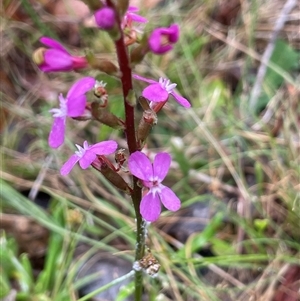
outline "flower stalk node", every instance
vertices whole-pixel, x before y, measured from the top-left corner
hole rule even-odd
[[[150,251],[148,248],[148,253],[144,255],[144,257],[138,261],[140,268],[144,270],[148,275],[154,278],[156,277],[159,271],[161,266],[157,260]]]

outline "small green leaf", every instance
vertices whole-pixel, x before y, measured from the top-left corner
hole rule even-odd
[[[126,285],[121,287],[117,296],[117,297],[115,301],[122,301],[126,299],[128,297],[133,294],[135,288],[134,286],[134,282],[130,282],[130,283]]]

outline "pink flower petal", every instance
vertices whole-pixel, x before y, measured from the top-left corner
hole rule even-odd
[[[178,94],[174,92],[169,93],[172,95],[179,104],[187,108],[191,107],[191,105],[188,100]]]
[[[82,169],[87,169],[92,163],[96,158],[96,154],[92,151],[89,149],[87,150],[86,150],[84,154],[79,160],[79,164]]]
[[[157,220],[159,216],[161,211],[161,207],[160,200],[158,194],[154,194],[150,192],[149,191],[142,199],[140,205],[140,212],[143,218],[148,221],[153,222]]]
[[[153,31],[149,37],[148,42],[150,48],[153,53],[158,54],[163,54],[173,49],[173,46],[169,44],[162,44],[162,33],[160,29],[157,29]]]
[[[169,28],[169,41],[172,43],[176,43],[178,41],[180,33],[179,25],[177,24],[172,24]]]
[[[76,155],[75,154],[71,156],[64,164],[61,168],[60,171],[61,175],[65,176],[65,175],[69,174],[72,169],[79,160],[80,158]]]
[[[49,135],[48,142],[51,148],[58,148],[59,146],[63,144],[64,140],[65,130],[65,122],[66,122],[65,118],[60,117],[54,118],[53,124]]]
[[[148,41],[149,46],[152,52],[156,54],[163,54],[169,51],[173,48],[172,44],[176,43],[178,41],[179,37],[179,27],[177,24],[173,24],[168,28],[156,28],[150,35]],[[167,39],[168,43],[165,43]]]
[[[153,177],[153,170],[151,162],[145,154],[139,151],[136,151],[130,155],[128,162],[128,166],[131,173],[138,178],[142,180],[147,181],[152,177]]]
[[[158,153],[155,158],[153,164],[153,172],[155,176],[157,176],[160,182],[165,178],[168,172],[171,162],[171,156],[167,153]]]
[[[92,77],[84,77],[75,82],[71,88],[70,89],[67,95],[67,98],[70,99],[74,97],[75,98],[86,93],[94,87],[96,80]]]
[[[136,74],[134,74],[131,76],[135,79],[146,82],[152,84],[157,84],[158,82],[154,80],[143,77]]]
[[[176,211],[181,207],[181,203],[180,200],[173,191],[169,188],[163,185],[161,185],[161,191],[160,195],[161,201],[166,208],[171,211]]]
[[[166,90],[162,88],[160,84],[156,83],[157,84],[152,84],[147,87],[143,90],[142,95],[147,99],[154,102],[163,102],[167,100],[169,96],[169,94]]]
[[[45,51],[44,56],[44,62],[40,67],[42,71],[65,71],[72,70],[73,62],[72,64],[72,59],[70,55],[66,53],[56,49],[49,49]]]
[[[62,44],[61,44],[57,41],[51,38],[47,37],[42,37],[41,39],[40,37],[40,42],[49,47],[50,48],[56,49],[66,53],[68,54],[68,52]]]
[[[67,115],[70,117],[76,117],[80,116],[84,113],[86,104],[86,96],[84,95],[79,95],[78,97],[74,97],[70,99],[68,99],[67,104]]]
[[[147,19],[137,14],[133,13],[129,13],[129,17],[130,17],[132,21],[142,23],[147,23],[148,21]]]
[[[112,8],[108,7],[103,7],[95,12],[94,15],[96,23],[101,29],[108,30],[112,29],[114,27],[116,20],[115,12]]]
[[[135,12],[139,11],[139,8],[134,6],[129,6],[127,12]]]
[[[111,154],[116,151],[116,150],[118,146],[117,142],[116,142],[112,140],[107,140],[109,141],[105,141],[97,143],[91,146],[92,147],[88,150],[96,154],[101,155],[106,155]]]

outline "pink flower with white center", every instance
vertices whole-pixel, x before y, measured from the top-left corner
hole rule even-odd
[[[167,153],[158,153],[155,158],[153,164],[152,164],[147,156],[143,153],[139,151],[136,151],[129,157],[128,166],[131,173],[141,180],[142,184],[150,190],[143,197],[140,206],[140,213],[145,220],[152,222],[158,219],[161,212],[161,202],[169,211],[177,211],[181,205],[180,200],[172,190],[161,183],[167,175],[171,162],[171,156]]]
[[[166,79],[161,77],[158,82],[154,80],[145,78],[141,76],[134,74],[133,77],[135,79],[149,83],[150,85],[143,90],[142,93],[143,96],[150,101],[155,102],[165,102],[169,99],[169,94],[171,94],[179,104],[187,108],[189,108],[191,105],[187,99],[181,96],[175,92],[173,91],[177,85],[176,83],[171,83],[169,79]]]
[[[154,29],[152,33],[150,35],[148,41],[149,47],[151,51],[152,52],[159,55],[167,52],[173,49],[173,44],[174,44],[178,41],[179,37],[179,27],[177,24],[173,24],[168,28],[160,28]]]
[[[132,22],[143,23],[147,23],[148,21],[147,19],[135,13],[136,12],[139,10],[138,8],[133,6],[129,6],[127,11],[123,18],[121,26],[123,27],[121,28],[130,27],[131,29],[132,25]]]
[[[85,57],[73,56],[64,48],[64,46],[57,41],[48,37],[41,37],[40,42],[49,47],[49,49],[41,48],[36,51],[33,56],[33,59],[42,71],[47,72],[69,71],[78,69],[87,68],[88,63]]]
[[[69,173],[78,161],[80,166],[82,169],[87,169],[93,162],[97,157],[97,155],[107,155],[111,154],[115,152],[118,146],[116,142],[112,140],[107,140],[109,141],[104,141],[97,143],[93,145],[89,145],[85,140],[82,147],[76,144],[77,150],[74,155],[71,156],[68,161],[66,161],[60,170],[61,175],[65,176]]]
[[[49,112],[53,113],[54,121],[49,136],[48,141],[51,148],[57,148],[64,143],[66,120],[67,117],[79,117],[84,113],[86,104],[86,93],[93,88],[96,82],[95,78],[89,77],[84,77],[76,82],[71,88],[68,93],[65,99],[62,94],[59,95],[60,107],[52,109]]]

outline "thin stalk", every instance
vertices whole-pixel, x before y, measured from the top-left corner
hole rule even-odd
[[[131,70],[127,47],[125,46],[123,33],[121,27],[121,20],[116,12],[118,26],[119,26],[120,37],[115,43],[119,66],[121,73],[121,77],[123,96],[125,111],[125,131],[129,152],[131,154],[139,149],[136,137],[134,107],[128,100],[129,93],[133,90],[132,77],[132,70]],[[142,195],[141,192],[141,188],[138,184],[138,179],[133,176],[133,190],[131,196],[136,215],[137,230],[135,260],[137,261],[143,258],[144,254],[145,246],[144,232],[143,221],[139,209]],[[143,283],[143,271],[135,271],[135,301],[142,301]],[[113,2],[109,0],[107,2],[109,6],[115,9]]]

